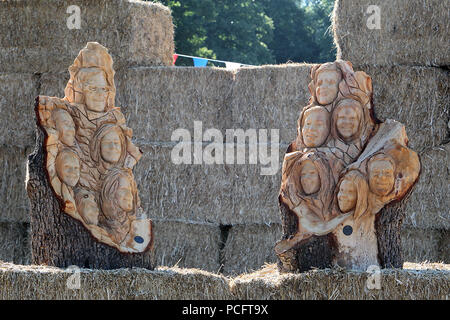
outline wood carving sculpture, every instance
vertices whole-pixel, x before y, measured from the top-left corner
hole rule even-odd
[[[123,253],[142,253],[152,246],[152,224],[141,208],[136,184],[133,176],[132,169],[142,156],[142,151],[132,143],[132,130],[126,126],[124,117],[119,107],[115,107],[115,91],[113,61],[106,48],[95,42],[90,42],[82,49],[69,69],[70,79],[65,89],[65,97],[61,99],[56,97],[38,96],[36,104],[36,113],[38,125],[44,134],[44,164],[50,186],[60,203],[64,213],[79,221],[89,232],[95,240],[114,248]]]
[[[386,250],[383,230],[389,227],[375,221],[384,206],[405,196],[419,178],[420,166],[418,155],[407,147],[408,139],[403,125],[393,120],[382,123],[375,119],[372,103],[372,82],[368,75],[360,71],[354,72],[350,62],[339,60],[334,62],[314,66],[311,71],[312,80],[309,85],[311,96],[309,105],[303,108],[298,121],[298,136],[290,145],[284,158],[279,201],[283,224],[283,238],[275,245],[275,251],[280,259],[280,271],[303,271],[313,267],[328,267],[335,264],[347,268],[364,270],[371,265],[384,266],[379,257],[389,255]]]

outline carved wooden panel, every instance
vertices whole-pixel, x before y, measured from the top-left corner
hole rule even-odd
[[[392,119],[382,123],[375,119],[372,103],[372,84],[370,76],[361,71],[354,72],[350,62],[339,60],[334,62],[314,66],[311,71],[312,80],[309,85],[311,96],[309,105],[303,108],[298,121],[297,138],[291,144],[284,158],[279,201],[281,206],[290,210],[282,210],[283,224],[296,222],[295,232],[286,233],[276,245],[275,250],[281,261],[281,269],[293,271],[292,266],[299,265],[295,253],[310,237],[331,236],[335,251],[332,263],[355,269],[364,269],[371,265],[379,265],[375,224],[376,214],[386,205],[394,201],[402,199],[418,179],[420,168],[419,156],[407,147],[407,138],[404,126]],[[283,217],[287,214],[292,216],[294,220]],[[290,229],[284,225],[284,230]]]
[[[36,110],[39,124],[46,134],[45,145],[46,156],[45,165],[52,190],[61,201],[64,212],[82,223],[95,239],[126,253],[143,252],[151,246],[152,242],[151,222],[141,208],[137,188],[132,169],[142,156],[142,151],[132,143],[132,129],[126,126],[124,117],[119,107],[115,107],[115,91],[113,61],[106,48],[95,42],[90,42],[82,49],[69,69],[70,79],[66,87],[64,98],[40,96]]]

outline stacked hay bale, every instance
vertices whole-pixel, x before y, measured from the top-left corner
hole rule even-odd
[[[116,105],[122,108],[129,126],[133,128],[135,142],[145,153],[134,169],[143,208],[154,222],[156,265],[187,267],[234,274],[259,269],[264,262],[276,262],[273,246],[281,236],[281,224],[277,200],[281,176],[281,166],[286,148],[295,137],[298,115],[309,99],[310,64],[297,64],[242,68],[236,71],[213,68],[167,67],[172,63],[173,43],[173,28],[169,10],[159,5],[130,1],[114,1],[105,6],[102,1],[95,2],[81,1],[82,30],[69,30],[66,26],[68,2],[62,1],[48,9],[48,1],[0,1],[0,16],[15,14],[15,19],[0,19],[0,33],[7,35],[0,40],[0,124],[1,198],[4,208],[0,214],[0,259],[22,263],[29,263],[28,235],[28,200],[24,188],[26,157],[34,146],[34,98],[38,95],[62,96],[68,77],[67,68],[87,41],[96,40],[110,49],[116,68]],[[410,198],[403,236],[407,261],[449,261],[449,199],[448,195],[449,167],[448,123],[449,111],[448,70],[421,66],[364,64],[355,56],[346,56],[347,48],[340,53],[353,62],[356,70],[363,70],[373,77],[375,110],[379,119],[393,118],[405,123],[411,147],[421,153],[423,167],[422,176]],[[203,128],[198,144],[204,147],[211,141],[202,136],[206,129],[216,128],[225,136],[226,129],[279,129],[279,140],[268,140],[267,147],[273,141],[279,164],[274,175],[261,175],[262,164],[248,164],[248,150],[246,164],[173,164],[171,153],[178,141],[172,141],[172,133],[180,127],[190,132],[190,141],[194,141],[194,121],[201,121]],[[352,12],[350,0],[336,3],[335,22],[339,17],[339,12]],[[26,34],[36,26],[45,42]],[[50,10],[57,19],[50,19],[44,8]],[[19,58],[17,64],[7,62],[13,57]],[[442,61],[433,55],[429,61]],[[438,23],[448,29],[446,21]]]
[[[275,265],[267,265],[262,269],[250,274],[245,274],[235,278],[230,278],[196,269],[158,268],[152,271],[138,268],[110,270],[101,270],[79,269],[79,283],[74,276],[74,271],[42,266],[21,266],[0,262],[0,299],[5,300],[121,300],[125,299],[152,300],[253,300],[280,299],[284,300],[313,299],[328,299],[332,300],[353,299],[359,300],[392,299],[410,299],[443,300],[449,298],[450,282],[449,265],[415,265],[406,267],[415,270],[382,270],[379,275],[379,282],[373,282],[371,276],[364,272],[352,272],[336,269],[316,270],[298,274],[279,274]]]
[[[25,190],[26,168],[26,157],[34,149],[35,131],[34,99],[38,95],[52,95],[62,97],[69,75],[67,70],[80,50],[90,41],[97,41],[108,48],[113,57],[117,74],[116,78],[121,79],[132,67],[143,66],[164,66],[171,65],[174,48],[172,16],[169,9],[159,4],[148,2],[122,0],[108,1],[78,1],[80,28],[74,27],[76,11],[68,10],[74,3],[70,1],[9,1],[0,1],[0,108],[1,112],[0,123],[0,199],[3,206],[0,215],[0,259],[25,264],[30,262],[29,226],[29,205]]]

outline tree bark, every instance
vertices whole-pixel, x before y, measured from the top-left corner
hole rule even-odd
[[[95,240],[88,230],[83,227],[82,223],[64,213],[60,201],[50,186],[44,160],[46,155],[44,147],[45,135],[41,127],[37,123],[36,136],[36,144],[33,153],[28,156],[26,189],[30,200],[31,214],[31,232],[32,264],[40,264],[65,268],[69,266],[74,265],[85,268],[102,269],[114,269],[124,267],[140,267],[150,269],[154,269],[154,256],[151,249],[142,253],[125,254],[120,252],[116,249]]]
[[[403,200],[384,207],[377,215],[375,221],[375,228],[377,237],[378,251],[378,258],[381,268],[402,268],[404,262],[402,253],[401,234],[401,229],[403,221],[406,215],[406,212],[404,208],[404,202]]]

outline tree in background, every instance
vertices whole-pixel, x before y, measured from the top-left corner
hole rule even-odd
[[[331,32],[329,32],[330,20],[329,16],[334,4],[334,0],[156,0],[171,8],[175,26],[175,40],[176,52],[201,57],[258,65],[262,64],[294,62],[322,62],[335,60],[335,54]]]
[[[311,58],[310,62],[318,62],[334,61],[336,58],[336,49],[333,42],[333,35],[331,31],[331,16],[335,0],[305,0],[306,4],[305,9],[308,20],[306,24],[310,27],[309,32],[316,46],[315,58]]]

